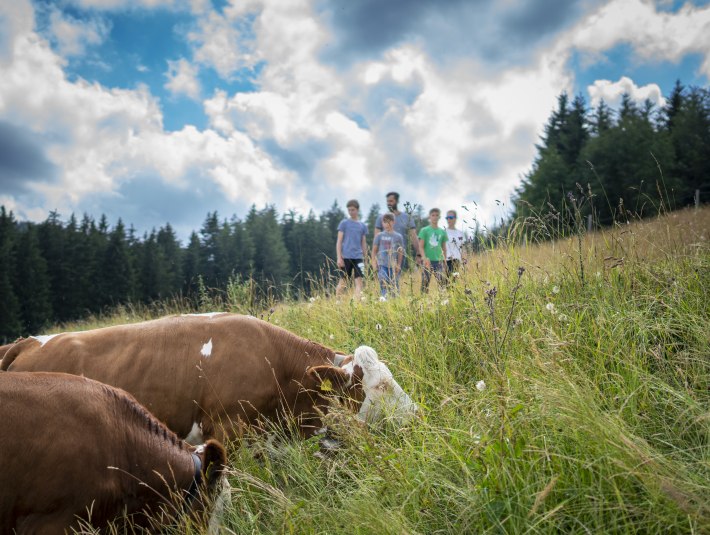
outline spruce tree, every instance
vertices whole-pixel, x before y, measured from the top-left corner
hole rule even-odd
[[[43,328],[53,321],[50,297],[50,284],[46,261],[42,256],[39,244],[37,227],[33,224],[27,223],[24,229],[18,233],[15,249],[15,289],[20,305],[21,329],[23,335],[39,334]]]
[[[0,343],[5,343],[18,337],[22,332],[20,317],[20,305],[14,288],[15,272],[14,244],[17,234],[16,224],[12,212],[6,212],[5,206],[0,206],[0,297]]]

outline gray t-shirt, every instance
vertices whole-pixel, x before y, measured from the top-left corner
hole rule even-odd
[[[408,235],[409,229],[415,229],[416,227],[413,216],[405,212],[401,212],[395,215],[394,231],[400,234],[403,240],[403,246],[406,255],[408,240]],[[375,228],[381,231],[383,230],[382,215],[379,215],[377,219],[376,218]]]
[[[361,221],[355,221],[351,219],[343,219],[337,227],[338,232],[343,232],[342,249],[342,255],[344,259],[363,259],[362,237],[367,235],[367,226]]]
[[[374,238],[373,247],[378,247],[377,258],[378,265],[385,267],[395,267],[398,263],[399,250],[404,248],[404,242],[401,234],[397,232],[391,232],[383,231]]]

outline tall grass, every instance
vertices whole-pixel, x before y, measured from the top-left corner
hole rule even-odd
[[[380,302],[375,280],[368,283],[363,301],[329,297],[326,287],[308,302],[273,305],[260,312],[266,319],[316,341],[350,352],[363,343],[375,348],[407,392],[422,406],[421,418],[401,429],[390,425],[366,428],[344,409],[337,409],[327,418],[342,444],[336,454],[318,457],[318,438],[302,441],[283,438],[278,448],[261,436],[230,446],[231,498],[223,519],[223,533],[710,533],[710,278],[710,209],[672,213],[651,221],[635,222],[592,233],[574,231],[545,242],[524,238],[523,224],[512,226],[506,244],[474,255],[446,291],[419,294],[416,282],[405,284],[401,297]]]

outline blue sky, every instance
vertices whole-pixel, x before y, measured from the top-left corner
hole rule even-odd
[[[385,0],[15,0],[0,4],[0,203],[21,219],[41,221],[54,209],[65,219],[71,214],[107,215],[112,224],[120,217],[141,233],[170,222],[183,240],[201,225],[208,211],[217,210],[223,218],[244,217],[251,205],[275,204],[278,211],[319,212],[356,197],[366,210],[391,190],[400,191],[403,201],[444,209],[468,207],[466,226],[489,223],[504,214],[516,187],[531,165],[541,131],[561,91],[582,95],[594,106],[602,98],[613,107],[625,91],[640,102],[647,98],[661,106],[678,78],[686,85],[708,86],[710,74],[710,10],[709,1],[641,0]]]

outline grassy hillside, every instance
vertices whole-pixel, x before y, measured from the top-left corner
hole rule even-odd
[[[369,282],[365,299],[359,302],[320,295],[310,302],[281,305],[264,317],[303,336],[350,352],[363,343],[374,347],[390,367],[399,383],[422,406],[422,418],[404,429],[388,425],[365,429],[343,410],[329,419],[344,444],[336,456],[317,458],[318,441],[289,441],[278,449],[258,438],[250,448],[232,444],[231,502],[225,513],[224,533],[710,533],[710,222],[710,210],[706,208],[542,244],[510,245],[472,257],[449,291],[419,295],[417,275],[405,278],[403,296],[380,303],[375,282]],[[123,311],[122,316],[96,322],[134,321],[147,314]],[[245,309],[241,301],[228,299],[220,305],[240,312]],[[254,451],[267,453],[255,460]]]

